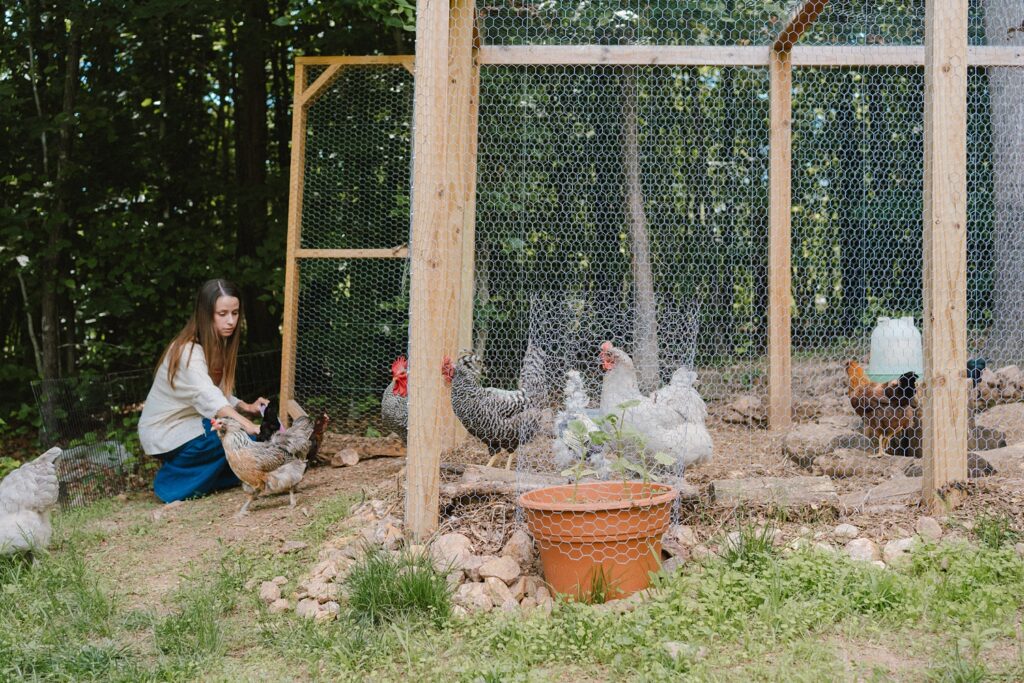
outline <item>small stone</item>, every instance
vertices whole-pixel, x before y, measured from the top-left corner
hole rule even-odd
[[[465,608],[460,605],[454,605],[452,608],[452,613],[453,617],[458,618],[463,618],[468,616],[468,612]]]
[[[339,568],[336,562],[329,560],[325,560],[316,565],[311,572],[312,576],[319,578],[325,581],[329,581],[337,576],[339,572]]]
[[[870,563],[880,569],[884,569],[888,566],[883,561],[879,560],[875,560]]]
[[[694,560],[699,562],[704,560],[709,559],[715,555],[713,551],[703,544],[699,544],[694,546],[691,552],[691,558]]]
[[[385,524],[382,530],[382,544],[385,549],[391,550],[399,548],[402,544],[404,540],[404,535],[401,526],[397,524],[388,522],[390,523]]]
[[[527,575],[523,577],[525,582],[526,592],[526,596],[532,597],[536,597],[537,590],[544,585],[541,579],[536,576]]]
[[[315,579],[305,582],[305,587],[308,597],[315,599],[319,602],[324,603],[330,601],[336,600],[338,596],[338,585],[334,583],[330,583]]]
[[[815,548],[820,551],[830,553],[836,553],[837,549],[830,544],[822,541],[814,543]]]
[[[263,581],[260,587],[259,595],[261,600],[268,604],[272,603],[281,598],[281,590],[279,585],[271,581]]]
[[[488,595],[493,605],[499,606],[510,600],[514,600],[514,596],[505,582],[496,577],[490,576],[485,579],[483,584]]]
[[[519,603],[513,599],[509,599],[502,603],[500,607],[501,610],[507,612],[516,612],[519,608]]]
[[[341,610],[339,602],[331,601],[321,605],[321,610],[326,612],[330,614],[334,617],[336,617],[340,614]]]
[[[847,555],[853,560],[870,562],[880,559],[880,555],[877,545],[869,539],[865,538],[857,538],[850,541],[845,547]]]
[[[551,597],[547,597],[543,599],[538,599],[537,610],[538,611],[544,614],[549,615],[551,614],[554,608],[554,601]]]
[[[527,584],[527,577],[519,577],[510,587],[511,594],[515,600],[520,601],[526,597],[528,593]]]
[[[465,578],[465,573],[460,569],[447,574],[446,579],[447,583],[450,587],[455,588],[464,582]]]
[[[435,561],[444,569],[464,568],[466,559],[472,555],[472,544],[469,538],[461,534],[455,533],[448,533],[437,538],[430,547],[430,552]]]
[[[678,555],[670,558],[662,564],[662,571],[666,574],[670,575],[676,573],[683,567],[686,559]]]
[[[941,526],[938,521],[931,517],[926,516],[918,519],[915,528],[916,532],[924,539],[932,541],[938,541],[942,536],[943,532]]]
[[[1015,544],[1014,548],[1016,553],[1020,557],[1024,557],[1024,542],[1020,542]]]
[[[733,531],[727,535],[723,544],[723,550],[738,550],[742,543],[740,531]]]
[[[823,531],[819,531],[814,534],[813,539],[816,541],[821,541],[825,539],[828,535],[827,533]]]
[[[700,647],[679,641],[667,641],[662,643],[662,646],[672,660],[678,660],[681,656],[690,659],[702,659],[706,657],[706,648]]]
[[[916,543],[916,539],[911,537],[889,541],[883,549],[882,558],[887,565],[892,565],[901,561],[907,556]]]
[[[276,614],[287,612],[290,608],[290,604],[288,600],[283,598],[279,598],[269,605],[269,613]]]
[[[692,547],[698,544],[697,536],[692,527],[685,525],[673,525],[665,535],[665,541],[671,539],[679,545],[687,548]]]
[[[286,554],[300,551],[308,547],[307,543],[299,541],[286,541],[277,552],[280,554]]]
[[[485,581],[487,578],[494,577],[500,579],[507,585],[513,583],[521,574],[520,566],[512,557],[500,557],[488,561],[482,564],[479,568],[480,575]]]
[[[299,601],[296,607],[296,613],[299,617],[313,619],[320,610],[319,602],[311,598],[306,598]]]
[[[288,579],[284,576],[279,575],[273,578],[272,581],[279,586],[283,586],[288,583]]]
[[[480,567],[487,562],[497,558],[492,555],[479,556],[471,555],[465,559],[464,566],[465,573],[470,581],[477,582],[482,582],[484,577],[480,576]]]
[[[856,538],[859,536],[860,530],[852,524],[845,523],[839,525],[834,529],[833,534],[837,539],[846,540],[851,540]]]
[[[244,590],[248,592],[249,591],[255,590],[257,586],[260,582],[257,578],[254,577],[247,580],[243,586]]]
[[[490,597],[487,592],[483,583],[463,583],[458,589],[453,597],[453,602],[464,607],[470,612],[489,611],[494,607]]]
[[[533,596],[539,604],[545,600],[551,599],[551,594],[547,587],[543,586],[539,586]]]
[[[528,611],[533,609],[537,607],[537,600],[532,597],[526,597],[521,601],[520,606],[521,610]]]
[[[533,540],[527,532],[521,529],[517,529],[511,536],[499,554],[503,557],[507,557],[511,558],[521,567],[527,567],[533,562],[534,546]]]
[[[184,501],[179,500],[164,505],[156,509],[151,512],[151,517],[153,521],[160,521],[168,515],[177,511],[184,505]]]

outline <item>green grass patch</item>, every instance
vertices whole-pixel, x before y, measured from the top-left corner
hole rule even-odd
[[[448,621],[452,612],[451,591],[444,574],[436,569],[432,560],[426,554],[405,552],[397,556],[373,546],[367,548],[363,556],[351,570],[345,582],[351,616],[357,620],[376,625],[395,622],[402,618],[419,617],[439,626]]]

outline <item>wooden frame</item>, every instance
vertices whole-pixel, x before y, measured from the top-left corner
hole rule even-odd
[[[414,117],[414,143],[410,307],[410,365],[407,460],[406,525],[416,539],[424,539],[437,530],[441,450],[453,444],[458,431],[441,371],[442,358],[457,353],[460,333],[459,315],[466,309],[460,302],[464,290],[473,286],[463,275],[463,257],[467,249],[462,233],[473,222],[476,138],[475,133],[475,0],[422,0],[417,9],[417,51]]]
[[[926,5],[926,41],[924,139],[923,281],[923,313],[924,375],[922,385],[923,493],[926,504],[936,515],[959,502],[962,489],[956,484],[967,481],[968,410],[967,347],[967,237],[967,71],[966,67],[968,0],[933,0]]]
[[[792,64],[787,51],[775,53],[770,66],[769,209],[769,301],[768,324],[769,390],[769,428],[779,434],[790,428],[792,417],[791,309],[792,302],[791,283],[791,208]]]
[[[766,46],[656,46],[650,45],[622,46],[569,45],[565,46],[484,46],[480,49],[479,64],[493,66],[598,65],[733,66],[770,67],[773,50]],[[790,51],[792,67],[921,66],[925,64],[925,46],[795,46]],[[969,46],[967,53],[968,66],[1024,66],[1024,48],[1009,46]]]
[[[287,237],[283,320],[282,325],[282,349],[280,395],[280,404],[286,407],[281,416],[285,424],[298,415],[294,392],[297,338],[299,279],[299,260],[310,258],[408,258],[408,250],[405,245],[391,249],[301,249],[301,229],[303,198],[305,157],[305,137],[309,109],[345,66],[400,65],[411,70],[414,60],[413,55],[403,56],[309,57],[298,57],[295,61]],[[326,66],[325,71],[307,86],[308,69],[313,66]]]
[[[770,70],[769,264],[769,416],[771,429],[778,433],[791,425],[791,279],[792,92],[793,68],[924,67],[926,84],[924,245],[925,373],[921,386],[925,457],[925,499],[932,505],[955,503],[956,482],[966,478],[965,281],[966,67],[1024,67],[1024,47],[967,45],[966,0],[927,0],[927,45],[815,46],[796,44],[826,6],[827,0],[805,0],[769,46],[542,45],[526,46],[480,46],[474,21],[458,22],[458,18],[475,16],[473,0],[422,0],[418,8],[417,56],[297,57],[282,369],[282,401],[292,416],[299,409],[293,397],[298,258],[411,258],[410,365],[426,370],[411,374],[406,512],[408,529],[420,540],[437,529],[440,451],[458,436],[437,365],[442,357],[472,344],[476,154],[480,67],[584,65],[747,66]],[[413,175],[412,244],[391,249],[301,249],[300,230],[306,110],[345,65],[396,64],[415,72],[415,149]],[[306,69],[315,64],[329,67],[308,87],[304,87]]]

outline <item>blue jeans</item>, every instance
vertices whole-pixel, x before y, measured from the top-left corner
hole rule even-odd
[[[156,476],[154,483],[154,492],[163,502],[167,503],[205,495],[214,491],[234,487],[240,485],[240,481],[230,469],[219,437],[212,431],[209,419],[203,419],[204,434],[191,440],[174,450],[159,456],[163,463]]]

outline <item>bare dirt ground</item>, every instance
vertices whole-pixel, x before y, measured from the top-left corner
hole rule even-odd
[[[394,477],[403,464],[402,459],[380,458],[365,461],[351,468],[314,467],[308,470],[297,493],[297,506],[290,509],[287,495],[260,498],[254,503],[248,516],[239,519],[234,516],[246,498],[240,488],[217,493],[201,499],[165,506],[150,492],[139,492],[123,498],[114,513],[93,525],[90,530],[105,537],[87,559],[92,565],[104,567],[132,606],[159,610],[166,595],[178,586],[183,576],[192,570],[201,569],[219,556],[222,548],[229,547],[277,553],[288,541],[297,541],[300,532],[310,523],[314,508],[341,495],[379,496],[381,488],[393,488]]]

